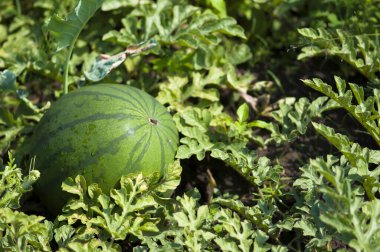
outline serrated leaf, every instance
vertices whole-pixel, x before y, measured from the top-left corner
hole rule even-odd
[[[190,222],[186,214],[182,212],[177,212],[179,213],[174,213],[173,216],[174,218],[177,222],[180,227],[185,227],[190,225]]]
[[[178,186],[181,180],[181,176],[182,168],[178,159],[176,161],[168,166],[165,174],[163,178],[160,179],[159,184],[154,186],[154,189],[156,192],[165,193],[169,192],[170,193],[174,191]]]
[[[329,101],[327,97],[320,97],[311,102],[306,98],[300,98],[297,102],[294,98],[288,97],[279,101],[279,109],[271,113],[271,114],[278,124],[270,123],[272,124],[259,123],[257,127],[262,127],[272,132],[271,136],[273,140],[277,142],[288,141],[293,141],[297,136],[301,134],[305,134],[307,130],[312,119],[318,117],[322,116],[323,112],[330,109],[335,106],[336,106],[335,102]]]
[[[20,207],[20,200],[23,194],[32,190],[32,185],[37,181],[40,176],[40,172],[36,170],[31,169],[27,175],[23,175],[21,168],[18,168],[15,163],[15,159],[10,151],[8,154],[9,158],[8,164],[4,166],[0,165],[0,207],[16,209]]]
[[[28,215],[22,212],[14,211],[9,208],[0,208],[0,231],[2,235],[0,237],[0,245],[3,251],[26,251],[23,249],[27,248],[31,251],[52,251],[49,243],[52,237],[53,224],[50,222],[45,220],[45,217],[33,215]]]
[[[378,105],[376,95],[378,92],[376,88],[373,91],[374,96],[369,96],[366,100],[364,97],[364,90],[356,84],[350,83],[350,89],[343,93],[343,88],[345,85],[344,81],[338,77],[335,77],[336,84],[338,88],[338,93],[334,92],[333,88],[329,85],[321,80],[316,78],[312,80],[303,80],[304,84],[322,93],[331,99],[337,106],[335,107],[341,107],[348,111],[368,132],[380,146],[380,128],[378,124],[379,112],[378,113],[379,107],[375,110],[375,103],[377,107]],[[358,104],[356,106],[353,102],[353,94]]]
[[[301,49],[301,52],[298,56],[298,60],[321,55],[326,55],[336,56],[347,62],[359,71],[360,73],[373,82],[378,83],[379,79],[376,74],[380,71],[380,63],[378,45],[376,41],[365,34],[357,35],[353,35],[345,31],[338,29],[333,32],[328,31],[323,28],[314,29],[310,28],[297,29],[300,34],[309,40],[312,46],[306,46]]]
[[[87,189],[85,178],[82,176],[78,176],[74,179],[70,178],[67,178],[62,184],[62,190],[67,192],[73,194],[80,196],[84,194],[86,189]]]
[[[315,237],[317,231],[315,225],[308,220],[299,220],[301,221],[296,222],[294,226],[296,228],[300,228],[305,236],[310,236]]]

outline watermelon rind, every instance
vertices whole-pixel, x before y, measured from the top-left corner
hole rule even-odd
[[[164,176],[168,164],[173,162],[178,144],[178,132],[170,114],[162,104],[148,94],[134,87],[118,84],[100,84],[80,88],[65,95],[55,102],[42,118],[35,131],[33,138],[33,147],[30,154],[35,158],[35,166],[41,173],[41,177],[36,184],[36,191],[43,202],[51,212],[58,213],[68,198],[68,194],[61,190],[61,184],[67,177],[84,176],[88,184],[97,183],[103,191],[108,191],[116,185],[122,175],[138,173],[148,176],[156,172]]]

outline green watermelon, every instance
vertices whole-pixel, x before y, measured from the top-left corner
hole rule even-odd
[[[61,190],[61,184],[68,177],[74,177],[79,174],[84,176],[88,184],[97,182],[104,191],[109,191],[118,181],[122,175],[133,173],[141,173],[147,175],[157,172],[164,176],[168,164],[173,162],[178,144],[178,132],[170,114],[159,102],[145,92],[129,86],[114,84],[99,84],[97,85],[84,87],[65,95],[56,102],[52,106],[43,117],[36,128],[33,138],[33,147],[30,154],[35,158],[35,166],[41,173],[41,177],[37,182],[35,188],[42,201],[52,213],[57,213],[68,199],[68,195]]]

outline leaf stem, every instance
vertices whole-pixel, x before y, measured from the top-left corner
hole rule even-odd
[[[63,83],[63,94],[67,94],[68,92],[68,85],[69,87],[68,79],[69,65],[71,57],[74,47],[75,43],[71,43],[71,44],[68,50],[65,61],[64,70]],[[74,41],[76,41],[78,36],[77,36]]]
[[[17,12],[18,15],[22,15],[21,4],[20,5],[20,0],[15,0],[15,1]]]

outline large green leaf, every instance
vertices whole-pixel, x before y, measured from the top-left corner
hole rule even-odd
[[[77,39],[80,33],[85,26],[89,20],[101,6],[103,0],[79,0],[78,4],[72,12],[68,16],[65,20],[57,16],[53,16],[49,23],[47,27],[51,34],[56,38],[57,42],[57,52],[65,48],[73,46]]]

